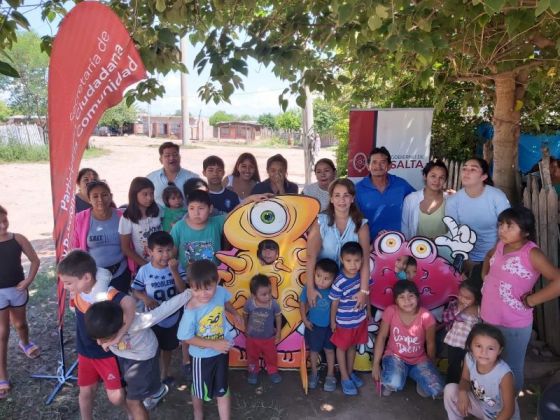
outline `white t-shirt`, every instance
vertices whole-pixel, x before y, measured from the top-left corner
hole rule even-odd
[[[318,183],[314,183],[307,185],[305,185],[301,194],[313,197],[319,200],[321,205],[320,212],[324,212],[327,209],[330,202],[330,198],[328,190],[323,190],[320,188]]]
[[[149,256],[148,253],[147,240],[151,233],[162,230],[161,219],[160,217],[148,217],[140,219],[138,223],[134,223],[123,216],[120,219],[118,231],[122,235],[131,235],[132,242],[136,253],[147,261]]]
[[[187,290],[182,293],[175,296],[149,312],[137,313],[128,331],[118,344],[110,346],[111,352],[120,357],[128,359],[141,361],[151,359],[157,354],[158,346],[158,341],[151,327],[157,324],[177,311],[182,307],[190,300],[191,294],[190,290]]]

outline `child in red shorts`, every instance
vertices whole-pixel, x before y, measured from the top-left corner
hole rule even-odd
[[[353,371],[356,348],[358,344],[366,344],[368,339],[367,330],[368,319],[370,316],[369,307],[361,309],[356,307],[357,300],[356,296],[360,290],[360,271],[362,263],[363,251],[359,243],[355,242],[347,242],[342,246],[340,255],[341,271],[333,283],[329,297],[333,301],[331,305],[331,327],[334,331],[330,341],[337,346],[336,354],[341,376],[341,384],[344,395],[358,395],[358,388],[362,387],[364,383]]]
[[[86,252],[79,250],[73,250],[58,264],[57,271],[64,286],[74,300],[76,319],[76,344],[78,355],[78,366],[79,406],[82,420],[88,420],[93,419],[93,404],[99,381],[104,381],[109,401],[115,405],[125,407],[125,395],[116,358],[111,353],[104,350],[110,345],[119,342],[127,331],[135,315],[135,302],[133,298],[108,286],[112,276],[108,270],[96,267],[95,260]],[[85,326],[85,313],[93,303],[109,299],[123,307],[124,324],[112,341],[104,343],[104,349],[88,336]]]

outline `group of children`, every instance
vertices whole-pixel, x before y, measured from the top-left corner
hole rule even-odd
[[[250,281],[250,295],[241,316],[230,303],[231,294],[219,284],[215,252],[221,249],[225,216],[240,203],[222,192],[223,164],[219,158],[209,156],[203,165],[209,191],[194,184],[185,188],[186,207],[180,189],[170,184],[162,196],[166,205],[163,209],[155,203],[153,184],[145,178],[135,178],[131,183],[128,206],[121,219],[119,231],[124,237],[123,251],[137,266],[131,296],[110,287],[111,273],[99,267],[88,253],[77,250],[70,252],[59,264],[57,270],[64,287],[70,292],[76,312],[76,345],[79,358],[78,376],[80,412],[83,419],[92,419],[94,397],[99,382],[103,381],[110,401],[125,408],[134,419],[149,419],[149,411],[166,395],[173,380],[170,374],[171,354],[182,343],[184,371],[192,381],[192,401],[196,420],[203,417],[203,402],[216,397],[221,419],[229,418],[228,352],[233,345],[234,329],[225,316],[227,311],[237,328],[245,332],[248,364],[248,383],[257,384],[262,358],[271,382],[280,383],[282,379],[278,371],[276,346],[280,340],[281,310],[273,295],[270,279],[260,273]],[[462,418],[470,413],[479,418],[517,418],[516,397],[518,374],[501,359],[506,349],[515,352],[508,343],[508,330],[481,323],[481,290],[468,279],[461,283],[458,295],[444,310],[441,335],[432,314],[421,306],[421,297],[415,282],[416,260],[406,257],[397,261],[394,269],[398,279],[393,289],[394,303],[383,312],[373,356],[372,376],[380,395],[387,396],[404,388],[408,376],[416,382],[418,394],[427,397],[442,398],[449,418]],[[355,396],[365,382],[353,370],[356,346],[367,343],[371,307],[357,306],[362,260],[370,254],[356,242],[347,242],[340,249],[340,267],[330,259],[319,260],[315,267],[314,285],[321,295],[311,307],[304,287],[300,299],[300,311],[310,355],[309,389],[316,389],[319,383],[318,367],[320,355],[324,352],[327,368],[323,390],[336,391],[335,360],[338,364],[342,393]],[[20,336],[20,348],[28,357],[38,357],[39,349],[29,340],[25,318],[27,288],[35,276],[40,262],[25,237],[8,232],[7,212],[0,206],[0,397],[6,396],[10,388],[6,370],[7,339],[10,317]],[[523,251],[522,261],[530,264],[536,273],[550,274],[549,265],[531,253],[530,229],[511,208],[509,214],[499,220],[500,241],[489,257],[483,272],[491,277],[495,254]],[[279,247],[273,240],[259,243],[258,256],[262,264],[273,264],[279,257]],[[447,346],[448,369],[446,382],[436,368],[437,338],[439,334]],[[525,285],[524,294],[512,304],[533,306],[551,297],[549,292],[529,296],[532,286]],[[21,253],[28,256],[32,265],[26,278],[21,267]],[[515,286],[520,267],[502,273]],[[266,198],[262,196],[249,196],[244,202]],[[144,311],[137,312],[137,302],[142,302]]]

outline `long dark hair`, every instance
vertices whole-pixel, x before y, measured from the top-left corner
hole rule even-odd
[[[142,190],[148,188],[155,190],[154,185],[151,180],[145,177],[137,177],[132,180],[129,190],[128,197],[129,204],[123,215],[124,217],[128,219],[133,223],[137,223],[141,220],[143,216],[137,201],[137,194]],[[159,216],[159,208],[155,200],[146,210],[146,217],[155,217]]]
[[[533,212],[529,209],[521,205],[517,205],[503,211],[498,216],[498,224],[505,223],[510,223],[512,222],[518,225],[523,235],[524,233],[531,242],[536,240],[535,218]]]
[[[355,186],[353,182],[347,178],[338,178],[333,181],[330,185],[328,191],[331,198],[335,187],[340,185],[345,187],[350,195],[355,198],[356,194]],[[356,227],[354,232],[358,232],[361,226],[363,217],[355,202],[351,203],[349,211],[349,215]],[[328,217],[328,225],[331,226],[335,223],[335,214],[334,205],[329,200],[329,204],[325,212]]]
[[[240,154],[235,164],[232,172],[232,176],[237,177],[241,176],[239,171],[238,167],[243,161],[249,160],[255,168],[255,171],[252,178],[255,182],[260,182],[260,176],[256,159],[254,155],[250,153],[247,152]]]

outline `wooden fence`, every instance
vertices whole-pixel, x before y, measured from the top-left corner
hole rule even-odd
[[[47,143],[43,128],[35,124],[15,125],[17,124],[8,124],[6,125],[0,125],[0,144],[6,144],[15,143],[25,145],[45,145]]]
[[[461,172],[464,162],[458,162],[444,158],[440,160],[442,160],[448,168],[449,173],[446,187],[453,190],[458,191],[461,187]]]
[[[559,237],[558,197],[555,190],[551,185],[549,172],[547,181],[546,171],[541,170],[542,186],[540,184],[537,176],[528,176],[527,185],[523,192],[523,205],[533,211],[536,221],[536,229],[537,243],[541,249],[547,256],[554,266],[558,266]],[[536,326],[539,338],[547,343],[556,354],[560,354],[560,334],[558,330],[558,323],[560,319],[560,299],[556,299],[539,306],[535,309]],[[548,282],[541,278],[534,289],[539,290]]]

